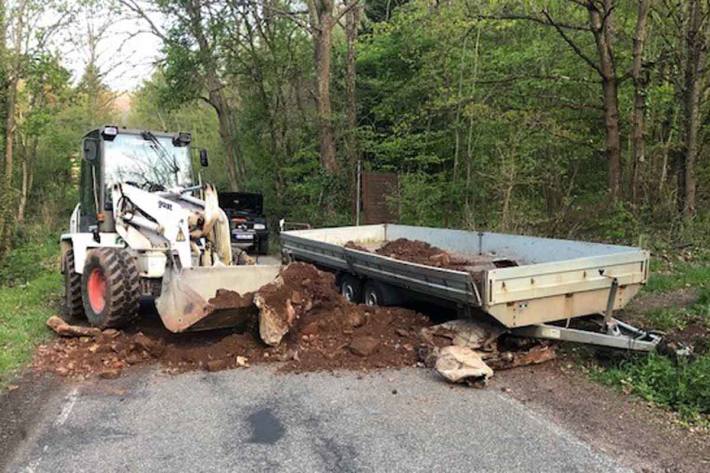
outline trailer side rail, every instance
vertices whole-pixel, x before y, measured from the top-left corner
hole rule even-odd
[[[384,256],[356,250],[338,245],[282,233],[281,237],[283,250],[298,259],[304,260],[360,276],[365,276],[403,288],[454,302],[480,306],[481,302],[470,274],[463,272],[444,269],[402,261]]]

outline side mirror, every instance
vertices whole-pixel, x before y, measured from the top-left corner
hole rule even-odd
[[[208,167],[208,154],[206,149],[202,149],[199,151],[199,155],[200,165],[203,167]]]
[[[98,140],[91,138],[85,138],[83,141],[83,157],[86,161],[91,162],[95,162],[98,156],[99,144]]]

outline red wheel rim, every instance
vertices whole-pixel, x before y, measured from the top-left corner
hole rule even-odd
[[[98,268],[94,268],[91,272],[89,276],[87,285],[89,302],[94,313],[98,313],[102,312],[105,306],[105,295],[107,286],[107,282],[104,274],[102,270]]]

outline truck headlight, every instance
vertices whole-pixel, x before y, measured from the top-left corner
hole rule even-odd
[[[266,228],[265,224],[259,223],[255,223],[253,226],[254,230],[263,230]]]

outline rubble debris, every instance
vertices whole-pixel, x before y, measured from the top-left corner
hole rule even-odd
[[[218,359],[216,360],[211,360],[206,363],[206,369],[211,372],[225,370],[228,366],[228,360],[224,359]]]
[[[448,380],[458,382],[452,378],[459,376],[455,363],[463,363],[457,356],[479,369],[483,368],[473,359],[477,358],[489,369],[508,369],[521,366],[542,363],[556,358],[555,345],[548,341],[541,341],[533,339],[509,336],[506,329],[500,324],[468,319],[458,319],[421,329],[422,344],[419,349],[419,356],[424,365],[434,369]],[[441,373],[441,366],[455,374],[449,375]],[[450,348],[457,347],[452,356]],[[465,370],[460,373],[465,373],[466,364],[459,368]]]
[[[335,279],[331,273],[320,271],[314,266],[304,263],[292,263],[283,269],[275,281],[260,288],[254,296],[254,301],[260,312],[259,317],[259,330],[261,338],[267,345],[274,346],[278,345],[283,337],[290,329],[299,317],[314,307],[336,301],[338,296],[334,289],[335,285]]]
[[[122,373],[121,369],[118,369],[115,368],[111,369],[106,369],[102,371],[99,373],[99,377],[100,377],[104,379],[116,379],[120,377]]]
[[[465,347],[476,350],[480,350],[490,352],[495,350],[497,341],[501,335],[507,331],[505,327],[499,324],[489,323],[482,321],[476,321],[469,319],[456,319],[440,324],[422,329],[422,338],[428,343],[433,346],[440,346],[453,345]]]
[[[362,356],[368,356],[375,352],[379,345],[379,340],[373,337],[369,336],[361,336],[353,338],[349,346],[350,351],[357,355]]]
[[[226,289],[218,289],[214,297],[208,300],[208,303],[212,305],[216,309],[221,309],[244,308],[251,306],[254,302],[254,294],[250,292],[240,295],[238,292]]]
[[[493,375],[493,371],[482,359],[479,353],[469,348],[455,345],[442,348],[439,352],[435,365],[435,370],[442,376],[449,381],[454,383],[485,384],[486,380]]]
[[[278,280],[263,287],[254,293],[241,295],[233,291],[221,290],[208,302],[215,306],[223,304],[251,313],[241,326],[228,329],[186,333],[172,333],[165,330],[158,318],[142,317],[124,330],[73,328],[60,319],[49,324],[58,334],[71,333],[38,348],[33,365],[37,370],[54,372],[62,376],[85,378],[89,376],[116,377],[130,367],[145,364],[159,363],[170,373],[194,370],[216,371],[265,363],[280,363],[280,370],[301,372],[343,369],[364,370],[422,365],[443,370],[447,379],[485,379],[491,375],[487,369],[500,369],[545,361],[554,357],[554,345],[511,337],[498,325],[462,320],[451,321],[432,327],[428,318],[409,309],[387,307],[370,307],[350,303],[339,294],[331,274],[304,263],[292,263],[281,270]]]
[[[507,351],[501,352],[497,357],[491,357],[486,360],[487,364],[495,369],[510,369],[515,367],[539,364],[556,358],[556,346],[545,342],[541,342],[526,351]]]
[[[74,325],[68,323],[58,316],[54,315],[49,318],[46,323],[51,329],[59,335],[65,337],[95,337],[101,335],[101,329],[93,327],[89,327]]]
[[[132,366],[158,363],[171,373],[195,370],[217,370],[244,367],[261,363],[280,363],[280,370],[298,372],[343,369],[363,370],[414,366],[418,363],[419,331],[430,324],[429,318],[410,310],[398,308],[371,307],[351,304],[338,293],[332,275],[307,264],[293,263],[282,270],[280,284],[268,285],[254,295],[254,300],[261,294],[264,305],[273,308],[272,321],[286,320],[288,329],[275,347],[262,342],[263,330],[255,307],[252,315],[241,327],[188,333],[172,333],[165,330],[158,318],[142,317],[124,330],[98,332],[97,337],[59,338],[38,349],[33,365],[36,370],[54,372],[62,376],[82,378],[99,375],[108,369],[123,370]],[[226,304],[232,304],[239,298],[246,304],[251,296],[238,294],[231,291],[221,291],[209,303],[218,304],[214,299],[224,299]],[[288,307],[287,300],[293,310],[293,317],[283,317],[283,310]],[[361,345],[368,338],[377,341],[376,347]],[[356,354],[350,345],[364,347]]]

